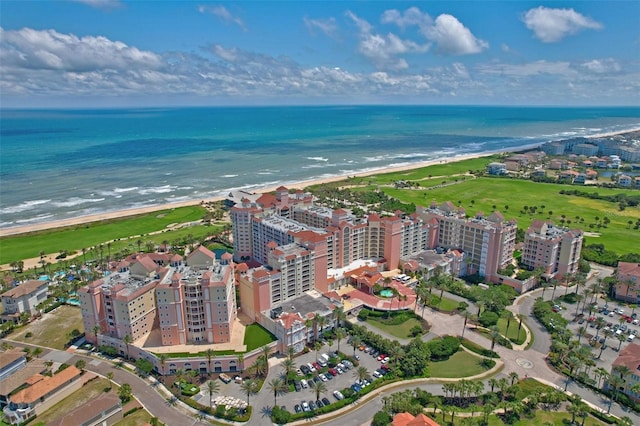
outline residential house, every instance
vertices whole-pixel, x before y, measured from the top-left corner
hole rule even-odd
[[[632,180],[631,176],[623,174],[624,175],[620,175],[618,179],[618,185],[624,187],[630,187],[632,184]]]
[[[487,173],[490,175],[506,175],[507,173],[507,167],[505,163],[493,162],[487,166]]]
[[[50,408],[75,391],[81,388],[82,384],[81,375],[81,371],[74,366],[70,366],[60,372],[50,377],[37,374],[26,380],[26,387],[11,395],[9,399],[9,405],[3,409],[4,416],[10,424],[20,424],[35,416],[40,414]]]
[[[48,281],[33,280],[29,280],[5,292],[0,295],[2,299],[3,312],[1,317],[3,322],[12,321],[18,323],[21,314],[26,313],[31,316],[37,313],[36,306],[45,301],[47,297],[48,285]]]

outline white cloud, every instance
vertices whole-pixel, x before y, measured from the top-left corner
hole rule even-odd
[[[606,73],[612,73],[619,72],[621,69],[620,65],[615,60],[611,58],[600,60],[596,59],[580,64],[583,68],[591,72],[599,74]]]
[[[197,10],[201,13],[209,13],[219,18],[223,21],[237,25],[246,32],[247,30],[246,25],[242,19],[233,15],[226,7],[220,5],[214,6],[200,5]]]
[[[73,0],[73,1],[91,6],[92,7],[103,9],[111,9],[118,8],[122,6],[121,0]]]
[[[98,69],[104,69],[125,70],[131,67],[143,66],[149,68],[157,68],[160,64],[160,57],[152,52],[140,50],[118,41],[113,41],[101,36],[96,37],[92,36],[79,37],[72,34],[63,34],[53,30],[35,30],[27,28],[19,30],[0,31],[1,38],[0,47],[4,66],[37,69],[55,69],[69,71],[88,71]]]
[[[584,29],[600,29],[604,26],[598,22],[577,12],[573,9],[554,9],[541,6],[540,7],[528,10],[523,16],[523,20],[526,26],[534,32],[534,36],[543,42],[548,43],[556,42],[561,40],[566,36],[575,34]]]
[[[457,62],[412,73],[407,70],[396,72],[390,67],[372,72],[358,72],[338,67],[304,66],[285,56],[273,56],[218,44],[209,46],[207,55],[182,52],[158,53],[147,51],[99,36],[79,37],[75,35],[29,29],[3,31],[0,27],[0,92],[5,106],[14,105],[19,101],[23,105],[45,104],[57,96],[79,103],[89,98],[104,102],[127,104],[123,99],[134,99],[136,105],[152,105],[161,100],[182,99],[184,104],[205,104],[271,102],[285,103],[370,102],[441,102],[581,104],[590,100],[595,103],[633,104],[640,96],[640,69],[638,63],[620,63],[610,58],[584,60],[578,63],[567,61],[539,61],[527,63],[495,62],[473,65]],[[406,41],[392,34],[384,36],[371,33],[361,43],[380,42],[388,57],[379,59],[401,64],[401,52],[411,51]],[[361,29],[371,28],[361,21]]]
[[[445,55],[462,55],[479,53],[483,50],[489,47],[488,43],[475,37],[468,28],[465,27],[456,17],[446,14],[442,14],[436,18],[435,25],[426,30],[426,37],[435,42],[437,46],[437,52]]]
[[[332,17],[327,19],[312,19],[307,17],[303,17],[303,20],[308,30],[313,34],[318,30],[327,36],[333,38],[337,37],[337,31],[338,29],[335,18]]]
[[[433,20],[428,14],[422,12],[416,7],[412,7],[402,12],[395,9],[385,11],[381,18],[381,22],[385,24],[394,24],[403,29],[413,26],[416,26],[423,29],[432,24]]]
[[[355,23],[359,30],[359,37],[360,41],[358,47],[359,52],[373,63],[378,69],[401,70],[408,68],[408,62],[399,55],[415,52],[424,52],[428,50],[429,45],[420,45],[410,40],[405,40],[392,33],[384,35],[373,33],[373,27],[365,20],[348,11],[346,15]]]

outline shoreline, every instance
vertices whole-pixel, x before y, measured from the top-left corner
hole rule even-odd
[[[225,196],[219,196],[203,199],[196,199],[172,203],[166,203],[150,206],[117,210],[70,218],[5,228],[0,228],[0,238],[60,228],[75,226],[99,221],[123,218],[170,209],[197,205],[224,200]],[[392,166],[360,172],[344,174],[321,178],[280,183],[274,186],[259,187],[251,191],[255,193],[266,193],[273,192],[278,186],[285,186],[289,188],[299,188],[303,189],[309,186],[340,181],[352,176],[357,177],[363,177],[381,174],[414,170],[438,164],[444,164],[478,158],[486,157],[503,152],[510,152],[514,153],[526,151],[541,147],[545,142],[537,142],[507,151],[502,149],[468,154],[413,163],[400,166]],[[640,127],[625,130],[591,135],[585,138],[592,139],[616,136],[640,132]],[[558,141],[571,139],[567,138]]]
[[[204,203],[222,201],[227,197],[219,196],[210,198],[190,200],[174,203],[167,203],[150,206],[99,213],[71,218],[0,229],[0,237],[6,237],[52,229],[61,228],[114,219],[123,218],[170,209],[198,205]],[[299,188],[303,189],[309,186],[334,182],[344,180],[349,177],[363,177],[381,174],[414,170],[434,165],[450,163],[472,159],[486,157],[505,151],[496,151],[468,154],[452,157],[414,163],[401,166],[393,166],[359,173],[338,175],[324,178],[306,180],[302,181],[282,183],[275,186],[261,187],[251,192],[258,193],[267,193],[275,191],[277,187],[284,186],[291,188]],[[507,152],[519,152],[529,150],[541,146],[540,142],[520,148],[516,151],[506,151]]]

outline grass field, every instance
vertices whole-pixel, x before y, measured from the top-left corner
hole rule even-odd
[[[202,206],[188,206],[121,219],[83,224],[59,230],[47,230],[23,235],[4,237],[0,239],[0,265],[23,259],[38,257],[40,252],[51,253],[57,253],[62,250],[76,251],[94,246],[108,241],[126,238],[135,235],[142,235],[165,229],[169,224],[191,222],[201,219],[207,211]]]
[[[82,334],[83,330],[83,325],[81,311],[80,307],[75,307],[63,305],[49,313],[45,314],[39,319],[19,329],[8,336],[9,339],[43,346],[61,350],[65,350],[65,345],[70,339],[70,332],[74,329],[78,329]],[[24,337],[29,332],[33,333],[32,337]]]
[[[263,346],[272,342],[276,340],[275,336],[274,336],[261,326],[256,323],[247,326],[245,331],[244,342],[247,348],[247,352],[251,351],[255,349]]]
[[[602,195],[612,195],[622,193],[636,193],[629,190],[580,187],[569,185],[538,183],[530,181],[501,178],[480,177],[476,179],[463,181],[457,184],[429,190],[396,189],[391,187],[381,188],[385,193],[404,202],[425,206],[434,201],[439,204],[448,201],[465,208],[468,214],[475,214],[478,210],[488,214],[496,209],[502,212],[506,218],[515,218],[520,228],[526,229],[534,219],[552,220],[559,225],[563,215],[567,226],[579,228],[587,232],[597,232],[600,236],[585,236],[586,244],[603,243],[607,249],[622,253],[632,252],[635,248],[628,242],[636,238],[640,238],[640,231],[628,229],[628,220],[635,221],[640,218],[640,209],[629,207],[623,211],[619,211],[617,204],[606,201],[558,194],[561,189],[577,189],[596,192]],[[601,220],[606,216],[611,221],[606,228],[597,228],[596,216]],[[524,207],[537,206],[537,213],[531,214],[522,212]]]
[[[507,335],[507,320],[501,317],[498,321],[497,326],[500,333],[510,339],[514,343],[519,345],[524,343],[526,339],[526,333],[523,326],[518,334],[518,325],[519,323],[517,319],[513,318],[510,323],[509,330]]]
[[[445,296],[443,296],[440,302],[437,306],[441,311],[450,312],[454,311],[458,308],[459,304],[460,303],[456,301]],[[433,293],[438,295],[438,291]]]
[[[102,393],[109,387],[109,381],[105,379],[96,379],[87,383],[83,387],[64,399],[42,414],[38,416],[33,424],[36,425],[45,425],[84,404],[94,399]],[[116,392],[117,388],[114,385],[112,392]]]
[[[373,326],[389,334],[399,338],[405,339],[411,337],[409,333],[411,329],[416,326],[421,326],[420,322],[414,318],[409,319],[401,324],[393,325],[387,324],[374,318],[367,318],[367,322]]]
[[[137,426],[146,424],[150,423],[152,416],[145,410],[139,410],[125,417],[113,425],[116,426]]]
[[[460,350],[450,357],[448,360],[444,361],[433,362],[429,364],[429,370],[432,378],[462,378],[476,375],[484,372],[487,369],[481,365],[482,357],[472,355],[467,352]]]

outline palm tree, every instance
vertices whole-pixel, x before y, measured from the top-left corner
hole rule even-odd
[[[133,341],[132,337],[128,334],[126,334],[122,340],[124,344],[125,342],[126,347],[126,351],[127,359],[129,359],[129,346]]]
[[[244,356],[243,354],[239,354],[237,357],[237,363],[239,370],[241,376],[244,369]]]
[[[256,393],[257,391],[257,383],[256,381],[252,379],[248,379],[243,382],[240,386],[242,391],[247,394],[247,404],[249,404],[250,396]]]
[[[370,377],[369,373],[366,367],[362,366],[359,366],[353,373],[354,378],[355,378],[360,382],[364,380],[365,379],[369,379]]]
[[[113,372],[108,372],[106,376],[109,382],[109,390],[113,389],[112,388],[112,382],[114,374]]]
[[[278,378],[275,378],[269,382],[269,389],[273,392],[274,398],[274,406],[277,406],[277,396],[287,391],[288,389],[288,385],[284,382]]]
[[[346,319],[346,315],[342,307],[336,306],[333,311],[334,325],[334,329],[337,328],[342,327],[342,322]]]
[[[346,338],[346,333],[344,329],[342,328],[339,328],[335,329],[335,334],[337,342],[337,352],[340,352],[340,342],[345,336]]]
[[[622,343],[626,341],[626,337],[624,334],[620,334],[616,336],[619,341],[618,352],[620,351]]]
[[[310,390],[315,393],[316,401],[321,399],[320,398],[321,394],[326,393],[327,391],[327,387],[325,383],[321,381],[315,382],[312,381],[309,385],[310,386]]]
[[[292,359],[288,358],[282,362],[282,366],[285,379],[285,382],[288,386],[288,379],[290,374],[295,370],[296,366],[295,362]]]
[[[580,327],[579,327],[577,331],[578,335],[578,343],[580,343],[581,338],[585,335],[587,330],[586,327],[582,326]]]
[[[215,352],[212,348],[208,348],[205,352],[208,362],[208,372],[211,373],[211,364],[212,360],[215,356]]]
[[[324,316],[322,316],[318,315],[317,323],[319,330],[320,335],[322,335],[324,328],[327,324],[327,318]]]
[[[494,378],[490,378],[488,381],[488,383],[490,387],[492,393],[494,392],[494,388],[498,385],[498,379]]]
[[[492,326],[490,329],[490,333],[489,333],[492,340],[491,345],[491,350],[493,350],[495,346],[496,340],[501,337],[501,335],[497,328],[497,326]]]
[[[101,331],[101,327],[98,325],[94,325],[91,330],[95,337],[96,346],[98,343],[98,335]]]
[[[160,364],[161,365],[162,375],[163,376],[166,374],[165,369],[165,365],[166,361],[169,357],[170,356],[166,353],[159,353],[157,357]]]
[[[595,377],[597,377],[598,388],[600,388],[600,383],[601,379],[605,379],[605,383],[608,379],[609,373],[605,368],[600,367],[596,369],[595,369],[594,373]]]
[[[518,373],[514,372],[510,372],[512,373],[509,373],[509,377],[511,381],[511,386],[513,386],[515,382],[519,380],[519,376]]]
[[[210,379],[207,383],[207,391],[209,395],[210,399],[210,409],[212,406],[212,399],[213,394],[217,394],[220,388],[220,386],[218,382],[211,380]]]
[[[621,377],[617,375],[613,374],[609,377],[609,383],[608,381],[609,387],[611,387],[612,388],[610,392],[610,399],[608,407],[607,414],[609,414],[611,409],[612,404],[617,395],[617,394],[619,387],[623,385],[624,383]]]
[[[355,355],[356,348],[358,348],[362,343],[362,339],[360,336],[356,335],[353,335],[351,339],[351,344],[353,348],[353,354]]]

